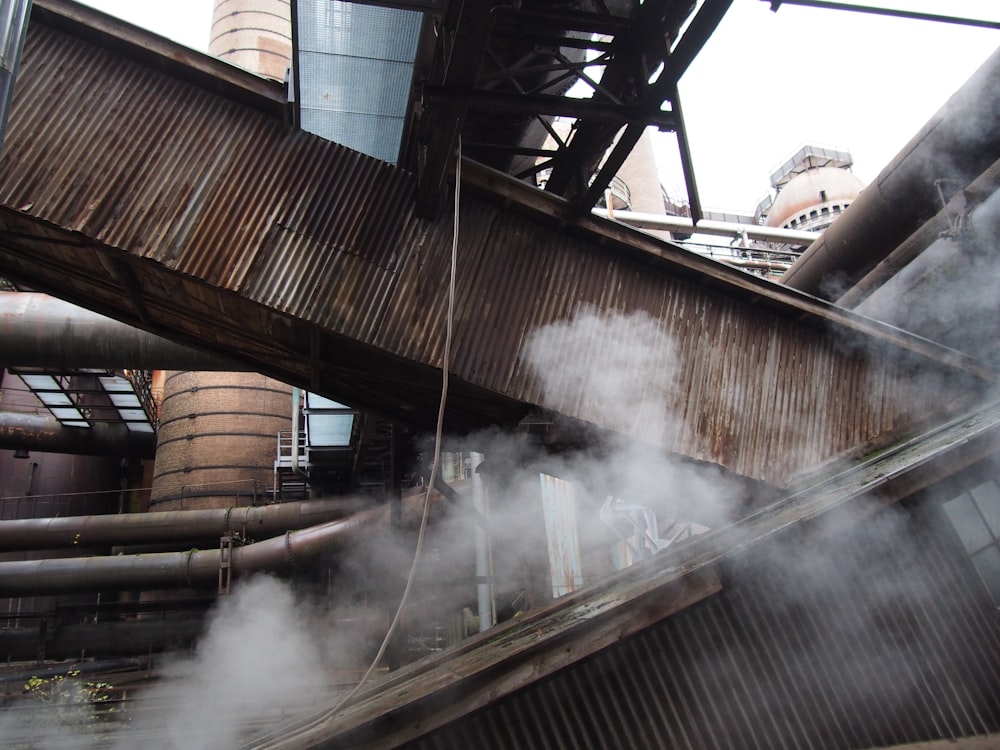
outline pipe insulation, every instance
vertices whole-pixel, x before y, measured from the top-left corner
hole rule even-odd
[[[1000,155],[1000,129],[996,125],[997,112],[1000,107],[1000,52],[999,48],[946,103],[848,208],[826,230],[782,277],[781,284],[830,299],[838,296],[894,250],[922,224],[937,213],[948,199],[985,171]]]
[[[32,451],[97,456],[108,456],[138,458],[153,458],[156,448],[156,434],[129,431],[125,424],[96,422],[90,427],[65,427],[52,415],[9,412],[0,412],[0,449],[11,450],[22,448]]]
[[[167,589],[176,588],[214,588],[218,585],[222,558],[221,550],[192,550],[181,552],[0,562],[0,597],[73,593],[92,591]],[[244,546],[231,548],[230,570],[234,577],[260,571],[282,573],[313,564],[320,555],[333,551],[376,523],[388,521],[388,510],[383,507],[356,513],[347,517]]]
[[[42,293],[0,292],[0,361],[8,366],[61,368],[160,369],[211,371],[247,371],[246,366],[215,353],[182,345]]]
[[[52,549],[70,547],[151,544],[216,539],[228,533],[238,533],[242,538],[258,540],[270,538],[290,530],[307,528],[338,519],[360,511],[371,504],[361,498],[351,497],[285,503],[259,506],[139,513],[38,518],[0,521],[0,549],[7,551]]]

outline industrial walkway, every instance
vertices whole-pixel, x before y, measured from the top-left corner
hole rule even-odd
[[[421,427],[433,425],[439,399],[452,217],[426,221],[415,216],[413,175],[302,132],[287,123],[283,88],[129,27],[95,28],[93,15],[55,0],[40,0],[35,6],[0,166],[0,275],[177,340],[206,346],[290,383]],[[662,396],[662,442],[672,451],[780,485],[808,463],[883,443],[934,416],[915,390],[932,378],[934,407],[945,413],[964,408],[993,374],[948,350],[593,216],[574,216],[568,203],[467,161],[463,166],[455,333],[446,424],[451,431],[516,423],[530,413],[582,421],[634,437],[645,437],[628,405],[584,387],[575,391],[546,389],[524,358],[530,334],[550,323],[570,320],[582,306],[627,318],[641,312],[657,321],[669,347],[652,358],[659,377],[641,371],[610,327],[582,341],[572,354],[591,367],[620,371],[637,405]]]

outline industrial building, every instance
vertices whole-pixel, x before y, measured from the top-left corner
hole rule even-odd
[[[13,86],[0,155],[0,258],[3,366],[0,467],[1,737],[7,746],[325,748],[368,747],[989,748],[1000,738],[1000,510],[995,261],[1000,53],[994,55],[860,194],[836,172],[817,188],[814,172],[844,166],[844,154],[809,148],[775,178],[782,188],[760,232],[807,243],[780,285],[592,211],[616,195],[613,180],[649,125],[676,132],[683,162],[691,167],[676,84],[731,2],[485,2],[293,2],[291,45],[272,21],[234,22],[266,4],[217,2],[212,51],[243,66],[273,65],[257,76],[67,0],[34,0],[21,53],[4,57],[3,92]],[[603,70],[590,99],[565,96],[596,65]],[[689,227],[710,224],[689,180]],[[552,126],[554,117],[574,119],[570,137]],[[818,239],[799,233],[832,218]]]

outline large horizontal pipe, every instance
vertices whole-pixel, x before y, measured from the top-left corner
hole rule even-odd
[[[879,175],[782,277],[781,283],[800,290],[830,299],[838,296],[896,248],[925,221],[937,213],[945,200],[983,173],[1000,155],[1000,128],[996,127],[996,114],[1000,105],[1000,53],[998,49],[948,101]]]
[[[591,211],[596,215],[611,219],[636,228],[673,231],[687,233],[729,237],[734,239],[744,236],[749,239],[803,246],[809,246],[820,237],[820,233],[807,231],[703,219],[696,224],[690,218],[685,217],[616,210],[610,213],[605,209],[596,208]]]
[[[183,618],[154,618],[125,622],[103,622],[84,624],[61,625],[52,633],[41,634],[37,628],[0,628],[0,659],[14,661],[38,659],[43,644],[45,659],[65,659],[78,658],[83,654],[106,657],[144,654],[193,642],[201,633],[204,626],[204,617],[194,616]]]
[[[982,200],[996,192],[1000,184],[1000,160],[997,160],[966,189],[956,195],[933,217],[921,226],[836,301],[839,306],[855,309],[870,295],[903,269],[940,238],[952,231],[954,221],[965,213],[974,214],[979,206],[970,209],[970,201]]]
[[[176,649],[192,642],[200,636],[206,621],[205,614],[192,612],[184,615],[141,615],[136,619],[61,623],[55,618],[21,627],[0,628],[0,662],[12,661],[75,659],[85,653],[88,658],[133,656]],[[384,609],[378,608],[339,608],[331,613],[327,622],[340,633],[351,632],[358,634],[384,631],[387,626]],[[42,669],[36,666],[27,676],[44,676]],[[54,674],[66,674],[67,667],[55,668]],[[7,675],[0,677],[1,684]]]
[[[284,503],[261,506],[106,515],[71,516],[0,521],[0,549],[7,551],[114,545],[130,545],[217,539],[227,533],[236,533],[248,539],[260,540],[272,537],[290,530],[306,528],[337,519],[362,509],[367,503],[359,498],[335,498],[331,499]]]
[[[10,597],[100,591],[214,587],[218,585],[222,551],[214,549],[182,552],[0,562],[0,596]],[[320,555],[353,538],[363,529],[388,518],[385,507],[356,513],[348,517],[245,546],[231,548],[230,569],[233,577],[259,571],[279,573],[311,564]]]
[[[14,450],[20,448],[44,452],[100,456],[115,456],[135,458],[151,458],[155,455],[156,434],[131,431],[122,423],[110,423],[98,422],[89,427],[66,427],[50,415],[0,412],[0,449]]]
[[[7,366],[64,368],[163,369],[229,371],[247,370],[246,366],[215,353],[188,347],[44,294],[21,292],[0,293],[0,362]]]

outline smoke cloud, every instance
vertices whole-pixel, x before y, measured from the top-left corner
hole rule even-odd
[[[668,409],[675,399],[678,366],[673,340],[658,322],[642,311],[627,315],[615,312],[604,314],[589,306],[582,306],[570,320],[555,322],[536,330],[530,337],[525,348],[527,361],[541,382],[543,396],[551,408],[619,431],[649,443],[661,444],[671,434],[675,419]]]
[[[42,703],[30,696],[0,715],[0,746],[7,748],[31,748],[35,750],[87,750],[98,747],[123,750],[141,747],[150,750],[204,750],[237,747],[240,739],[315,707],[328,690],[330,655],[339,652],[336,630],[295,594],[289,585],[266,575],[239,582],[232,595],[221,599],[211,616],[205,634],[192,654],[165,656],[155,685],[135,689],[125,707],[114,707],[118,715],[101,713],[105,706],[89,703],[83,679],[69,680],[60,685],[59,698]]]
[[[857,312],[915,333],[996,365],[1000,365],[1000,352],[995,343],[998,337],[997,306],[1000,287],[1000,256],[996,251],[1000,222],[1000,192],[996,192],[973,211],[967,220],[948,236],[940,239],[887,283],[858,305]]]
[[[729,522],[745,491],[718,468],[683,459],[662,448],[677,431],[678,363],[674,342],[659,321],[644,313],[600,312],[591,307],[581,307],[571,319],[552,323],[534,332],[525,344],[525,362],[536,378],[545,405],[581,421],[559,426],[560,438],[575,447],[553,455],[527,435],[490,431],[451,441],[446,450],[478,451],[486,457],[480,471],[488,486],[489,518],[498,611],[508,614],[546,602],[550,595],[548,544],[543,506],[551,502],[569,502],[564,521],[555,524],[575,539],[569,548],[574,552],[579,546],[579,561],[568,560],[576,586],[595,582],[615,568],[614,551],[623,538],[638,533],[627,512],[610,518],[601,512],[611,496],[635,510],[630,517],[641,520],[655,515],[664,539],[684,534]],[[449,570],[456,570],[473,558],[470,516],[456,513],[435,527],[431,541]],[[557,477],[572,484],[572,501],[551,498],[555,485],[543,483],[542,476]],[[611,430],[592,430],[588,422]]]
[[[222,599],[192,657],[172,659],[162,670],[163,682],[144,694],[137,704],[136,717],[115,746],[121,750],[140,746],[156,750],[208,750],[212,748],[235,747],[243,734],[261,728],[261,720],[278,721],[291,712],[309,708],[326,683],[320,642],[315,637],[307,607],[297,600],[289,586],[271,577],[261,576],[242,583],[230,597]]]

